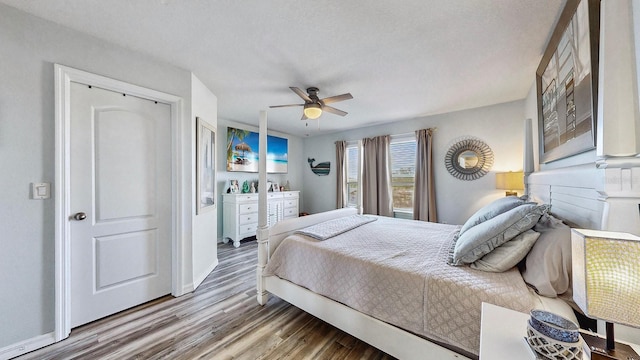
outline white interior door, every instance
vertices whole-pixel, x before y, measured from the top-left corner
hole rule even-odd
[[[72,82],[71,86],[70,131],[70,215],[71,289],[71,328],[171,293],[171,110],[169,105]]]

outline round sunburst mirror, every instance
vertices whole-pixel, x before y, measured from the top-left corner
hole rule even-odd
[[[456,140],[450,147],[445,156],[445,165],[450,174],[458,179],[468,181],[475,180],[483,176],[490,171],[493,164],[494,158],[493,152],[489,146],[481,140],[473,137],[465,137]]]

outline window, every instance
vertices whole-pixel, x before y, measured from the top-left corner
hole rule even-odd
[[[414,136],[413,136],[392,137],[390,144],[391,170],[391,180],[393,204],[394,211],[413,212],[414,186],[416,150],[417,144]]]
[[[346,149],[346,159],[347,187],[347,206],[352,207],[359,207],[359,174],[360,170],[359,151],[359,147],[358,142],[348,142]]]
[[[413,211],[414,184],[416,151],[417,146],[414,134],[410,134],[398,136],[392,136],[390,143],[391,171],[391,181],[393,204],[393,208],[396,217],[404,215],[410,216]],[[361,143],[358,141],[349,141],[346,147],[346,164],[345,169],[347,177],[347,206],[352,207],[360,208],[361,204],[361,185],[360,181],[361,175]]]

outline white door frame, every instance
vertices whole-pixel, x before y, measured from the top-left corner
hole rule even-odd
[[[54,334],[56,343],[69,336],[71,329],[70,321],[71,317],[70,302],[71,298],[70,245],[70,139],[70,85],[72,81],[168,104],[171,108],[171,166],[172,178],[171,182],[172,198],[171,230],[172,256],[172,295],[177,296],[182,295],[184,287],[182,278],[183,268],[183,238],[179,236],[183,227],[179,217],[183,211],[182,176],[182,162],[181,139],[183,124],[183,100],[179,97],[68,67],[55,64],[55,190],[54,194],[55,200],[55,327]]]

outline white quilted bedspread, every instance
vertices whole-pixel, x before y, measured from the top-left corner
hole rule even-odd
[[[412,332],[474,354],[478,354],[480,326],[481,305],[483,301],[525,312],[531,311],[534,301],[517,269],[501,273],[486,273],[466,267],[454,267],[446,264],[449,248],[460,226],[379,217],[378,220],[323,241],[319,241],[303,235],[291,235],[281,243],[272,256],[265,271],[266,276],[275,275],[345,304],[359,311]]]

